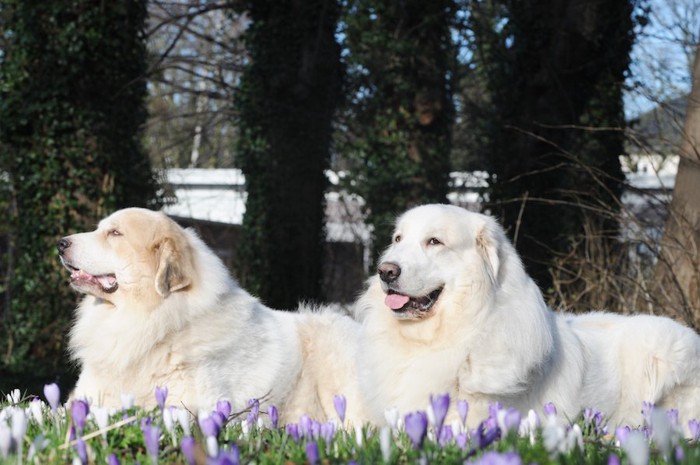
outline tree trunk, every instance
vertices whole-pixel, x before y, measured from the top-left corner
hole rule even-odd
[[[76,296],[55,253],[56,240],[65,234],[92,229],[100,218],[117,209],[129,206],[157,207],[156,186],[149,160],[141,146],[142,130],[146,117],[144,101],[147,91],[145,77],[147,67],[144,29],[147,13],[145,1],[94,2],[89,0],[3,2],[0,8],[7,17],[4,25],[7,39],[0,64],[0,172],[8,176],[9,188],[0,193],[0,197],[11,195],[9,213],[2,220],[9,228],[12,250],[11,279],[4,290],[7,297],[7,317],[0,321],[0,372],[25,370],[34,374],[49,373],[53,376],[66,367],[65,340]]]
[[[655,311],[670,315],[687,323],[696,329],[700,329],[700,221],[700,123],[700,47],[697,47],[695,56],[692,91],[689,97],[682,142],[679,150],[680,160],[669,214],[662,239],[660,243],[661,249],[655,272],[654,285],[651,296],[657,307]]]
[[[572,255],[583,257],[584,253],[572,252],[573,244],[598,236],[613,243],[617,222],[615,212],[621,190],[622,174],[618,156],[624,152],[622,87],[633,40],[632,1],[618,0],[612,2],[551,0],[545,1],[474,1],[472,25],[474,29],[478,64],[484,70],[491,106],[486,127],[486,144],[490,171],[489,207],[508,230],[530,274],[545,291],[555,284],[553,277],[554,259]],[[567,281],[567,294],[586,285],[578,276],[579,261],[576,257],[565,269],[571,272],[555,281]],[[585,238],[583,225],[590,225],[593,233]]]
[[[340,59],[340,49],[335,36],[340,7],[336,0],[321,0],[286,2],[256,0],[244,3],[252,23],[245,35],[250,57],[250,63],[242,78],[236,98],[240,116],[238,127],[241,135],[237,142],[236,161],[246,176],[247,198],[241,241],[238,245],[238,263],[237,276],[244,287],[274,308],[295,309],[299,301],[317,301],[321,299],[322,257],[325,234],[325,192],[327,181],[324,172],[329,163],[334,113],[341,96],[343,71]]]
[[[351,187],[366,201],[366,221],[371,228],[372,262],[376,260],[383,249],[389,243],[396,215],[417,204],[433,202],[446,202],[450,167],[451,132],[454,119],[452,100],[452,78],[454,74],[455,48],[452,39],[455,4],[453,0],[427,1],[417,0],[399,1],[355,0],[348,3],[344,20],[347,35],[346,42],[350,53],[347,59],[350,76],[349,107],[351,132],[356,136],[346,149],[356,185]]]

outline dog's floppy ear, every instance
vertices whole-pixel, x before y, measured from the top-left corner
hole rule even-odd
[[[172,237],[164,237],[156,246],[156,258],[157,266],[155,276],[155,287],[158,294],[164,298],[170,295],[170,293],[183,289],[191,284],[191,278],[189,274],[191,269],[191,265],[189,245],[183,240],[177,240]]]
[[[498,252],[499,244],[499,238],[496,233],[496,228],[487,221],[477,229],[476,238],[476,248],[478,253],[482,260],[483,265],[490,282],[495,287],[498,282],[498,274],[500,263]]]

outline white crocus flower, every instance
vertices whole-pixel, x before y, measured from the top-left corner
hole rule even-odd
[[[107,408],[101,407],[94,407],[91,409],[91,413],[99,430],[102,430],[102,436],[106,441],[107,435],[106,427],[107,429],[109,422],[109,412]]]
[[[246,438],[249,436],[251,429],[250,423],[246,420],[242,420],[240,424],[241,426],[242,436]]]
[[[544,446],[551,456],[555,456],[559,453],[564,452],[566,435],[566,431],[564,427],[560,425],[555,416],[548,416],[544,428],[543,426],[542,434]]]
[[[33,419],[38,423],[40,427],[43,427],[43,402],[36,398],[29,403],[29,410]]]
[[[380,447],[382,455],[384,462],[388,463],[391,457],[391,430],[387,427],[382,427],[379,432],[379,439]]]
[[[173,409],[174,408],[171,407],[163,409],[163,425],[168,433],[172,434],[175,429],[175,418],[173,418]]]
[[[18,404],[21,400],[21,393],[19,389],[15,389],[10,392],[10,393],[6,395],[7,402],[14,405],[14,404]]]
[[[354,429],[356,442],[359,448],[362,448],[364,436],[363,435],[363,431],[361,426],[359,425],[355,425]]]
[[[210,457],[215,458],[218,454],[218,442],[216,437],[212,436],[207,436],[206,439],[206,445],[207,453]]]
[[[666,413],[660,409],[654,408],[651,414],[652,438],[666,460],[670,457],[672,442],[672,426]]]
[[[643,433],[639,431],[632,431],[622,445],[622,447],[625,451],[630,465],[647,465],[649,461],[649,445]]]
[[[398,409],[396,407],[392,407],[384,410],[384,416],[387,423],[391,429],[399,429],[399,419],[400,417]]]
[[[169,434],[173,434],[174,430],[175,423],[175,419],[173,413],[173,408],[169,407],[164,409],[162,413],[163,422],[165,429]]]
[[[24,437],[27,431],[27,419],[24,411],[18,408],[14,408],[11,414],[11,435],[14,443],[16,444],[18,457],[22,457],[23,451]]]
[[[175,411],[175,417],[183,430],[184,436],[191,436],[190,423],[191,417],[190,413],[186,410],[182,408],[177,408]]]
[[[459,434],[465,431],[464,425],[463,424],[460,419],[455,419],[451,424],[452,432],[455,437]]]
[[[30,446],[27,456],[27,461],[32,461],[35,457],[36,454],[42,452],[51,442],[42,435],[39,435],[33,442]]]
[[[3,458],[7,458],[10,452],[12,444],[12,433],[10,428],[3,419],[0,423],[0,454]]]
[[[582,431],[578,424],[574,424],[567,434],[566,453],[571,451],[578,446],[579,450],[583,450],[583,436]]]
[[[12,413],[11,422],[12,420],[12,425],[11,430],[13,439],[19,443],[23,441],[24,436],[27,431],[27,419],[25,414],[23,410],[16,408]]]
[[[521,423],[521,427],[524,426],[524,432],[520,434],[523,436],[528,435],[530,444],[534,445],[536,441],[536,435],[537,431],[540,426],[540,421],[539,417],[536,412],[532,409],[528,410],[527,418]]]
[[[434,410],[431,403],[430,405],[430,402],[424,410],[426,413],[428,421],[428,424],[434,427],[435,427],[436,423],[436,419]]]
[[[121,405],[124,410],[128,410],[134,407],[135,403],[135,399],[133,395],[128,393],[124,393],[120,395]]]

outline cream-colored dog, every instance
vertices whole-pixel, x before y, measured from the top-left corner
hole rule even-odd
[[[381,257],[377,275],[370,279],[368,289],[358,301],[358,310],[364,320],[364,341],[361,345],[361,384],[375,421],[381,421],[385,409],[393,405],[403,412],[426,408],[430,394],[450,393],[453,399],[466,399],[471,403],[470,425],[486,419],[488,404],[496,401],[523,411],[540,410],[545,403],[553,402],[561,415],[574,420],[585,406],[603,411],[613,424],[640,425],[644,400],[664,408],[678,408],[682,419],[700,418],[700,338],[694,331],[666,318],[645,315],[625,316],[597,312],[579,316],[553,313],[546,305],[539,289],[524,270],[519,257],[497,222],[491,217],[448,205],[426,205],[409,210],[398,219],[392,243]]]
[[[79,305],[75,322],[70,334],[70,352],[82,369],[73,395],[103,405],[119,407],[121,394],[133,395],[138,405],[155,406],[154,387],[159,386],[169,388],[168,402],[195,411],[212,408],[219,399],[229,399],[235,411],[244,409],[249,399],[256,398],[278,407],[282,421],[295,421],[304,413],[320,420],[334,417],[333,396],[346,395],[349,421],[362,422],[364,418],[358,392],[355,359],[360,326],[350,318],[333,312],[284,312],[271,310],[239,287],[220,260],[192,231],[183,229],[162,213],[141,209],[124,209],[102,220],[95,231],[67,236],[57,242],[61,261],[71,273],[71,285],[86,296]]]

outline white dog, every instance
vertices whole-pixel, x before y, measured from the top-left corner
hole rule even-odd
[[[117,212],[102,221],[94,232],[71,235],[57,242],[61,261],[71,273],[71,285],[86,296],[77,309],[76,321],[70,333],[70,352],[82,369],[73,396],[104,405],[119,407],[121,394],[133,395],[138,405],[149,407],[156,405],[154,391],[155,386],[168,387],[168,402],[195,411],[212,408],[219,399],[228,399],[236,412],[244,409],[249,399],[256,398],[278,406],[282,421],[296,421],[304,413],[320,420],[335,416],[333,398],[335,394],[347,396],[348,421],[362,422],[364,418],[359,398],[355,361],[360,325],[348,317],[328,312],[291,313],[271,310],[240,288],[214,253],[190,230],[183,229],[162,213],[139,209],[125,209]]]
[[[466,399],[471,403],[470,426],[486,418],[489,402],[499,402],[526,412],[530,409],[541,410],[544,403],[553,402],[561,415],[573,421],[586,406],[603,411],[612,424],[641,425],[644,400],[665,408],[678,408],[682,419],[700,418],[700,337],[690,329],[666,318],[643,315],[629,317],[597,312],[581,316],[554,314],[546,305],[538,287],[525,272],[517,253],[494,218],[449,205],[424,205],[408,211],[398,219],[392,243],[381,257],[377,276],[370,279],[368,288],[358,301],[358,309],[364,320],[364,339],[361,357],[361,384],[374,421],[381,422],[384,410],[392,405],[404,413],[426,407],[430,394],[450,393],[453,399]]]

